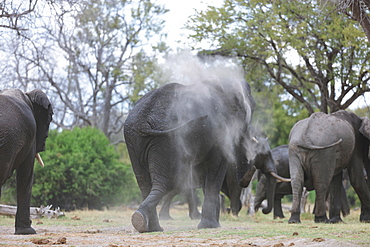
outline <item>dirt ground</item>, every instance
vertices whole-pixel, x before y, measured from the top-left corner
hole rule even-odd
[[[119,211],[115,212],[105,211],[101,212],[91,211],[83,211],[67,213],[63,219],[37,219],[33,220],[33,226],[38,233],[35,235],[13,235],[14,231],[14,218],[0,216],[0,246],[111,246],[222,246],[271,246],[275,247],[290,246],[366,246],[346,241],[317,237],[301,237],[297,233],[264,237],[259,234],[256,234],[260,236],[246,236],[243,233],[254,229],[255,226],[249,226],[255,222],[247,223],[247,222],[236,220],[221,219],[222,228],[197,230],[197,225],[200,221],[193,221],[189,220],[185,217],[175,218],[175,220],[165,221],[160,221],[165,232],[140,234],[131,226],[130,217],[134,210],[130,208],[123,213]],[[275,227],[284,228],[288,224],[284,222],[279,222],[273,224],[272,229]],[[186,215],[186,209],[179,209],[180,213]],[[370,238],[370,231],[365,230],[364,234]]]

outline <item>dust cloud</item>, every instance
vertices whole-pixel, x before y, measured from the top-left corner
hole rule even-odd
[[[246,128],[250,123],[253,110],[255,104],[249,87],[244,78],[244,73],[243,68],[233,58],[215,57],[206,56],[202,57],[194,55],[189,51],[180,51],[165,58],[165,61],[159,65],[163,75],[162,80],[171,83],[178,83],[186,86],[186,89],[181,91],[177,96],[172,106],[173,118],[177,119],[178,125],[181,125],[198,118],[206,117],[208,125],[210,129],[210,135],[204,138],[204,142],[214,142],[221,146],[221,150],[226,158],[229,162],[235,162],[235,147],[240,140],[240,136],[246,132]],[[190,156],[199,149],[204,148],[196,146],[186,138],[179,136],[178,143],[182,148],[183,156]],[[194,162],[198,157],[192,157]],[[182,133],[190,133],[185,130]]]

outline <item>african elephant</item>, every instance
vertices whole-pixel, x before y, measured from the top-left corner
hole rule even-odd
[[[242,207],[242,202],[241,204],[240,196],[242,188],[239,184],[237,180],[237,172],[234,166],[229,166],[221,188],[221,192],[222,192],[229,198],[230,202],[230,210],[233,215],[237,216],[240,211]],[[189,217],[192,219],[201,219],[201,214],[197,207],[198,199],[195,195],[195,189],[191,189],[183,192],[183,193],[189,206]],[[172,219],[169,213],[171,201],[175,195],[179,194],[179,191],[173,191],[164,196],[163,203],[161,209],[159,213],[159,218],[165,220]]]
[[[194,220],[196,219],[200,219],[201,218],[201,214],[198,209],[197,207],[198,205],[199,199],[196,194],[196,189],[189,189],[187,190],[182,192],[183,195],[189,207],[189,217]],[[177,190],[173,190],[163,197],[161,211],[160,209],[159,215],[159,219],[164,220],[172,220],[172,218],[169,213],[172,199],[178,194],[181,192]]]
[[[335,223],[341,221],[340,216],[340,200],[342,177],[343,170],[347,168],[348,173],[351,184],[359,197],[361,202],[361,209],[360,222],[370,222],[370,193],[365,180],[364,169],[369,169],[369,154],[370,122],[368,118],[361,118],[350,112],[341,110],[330,114],[320,113],[314,113],[310,117],[296,123],[291,130],[289,140],[289,167],[292,181],[293,201],[291,215],[288,223],[300,223],[300,201],[303,187],[305,182],[309,180],[316,192],[315,209],[315,222]],[[325,201],[329,193],[329,187],[333,188],[330,200],[334,206],[328,220],[326,214],[326,210]]]
[[[277,174],[285,178],[290,178],[289,167],[289,154],[288,145],[281,145],[271,150],[272,156],[277,170]],[[286,195],[291,195],[292,191],[291,182],[278,182],[276,186],[274,200],[274,206],[273,211],[274,215],[274,219],[279,218],[284,218],[281,202],[282,198]],[[266,198],[266,178],[263,174],[259,174],[258,184],[257,185],[254,204],[256,212],[258,209]],[[349,204],[344,187],[342,184],[341,205],[341,210],[344,217],[350,213]],[[313,190],[312,185],[306,182],[304,185],[308,190]]]
[[[30,212],[30,204],[33,179],[33,170],[35,157],[41,162],[38,153],[44,151],[45,147],[45,141],[48,135],[49,125],[52,119],[53,112],[51,104],[45,93],[37,89],[24,93],[17,89],[0,90],[0,111],[1,115],[0,122],[0,170],[0,185],[3,186],[7,179],[10,178],[14,170],[16,170],[17,192],[17,210],[15,220],[15,234],[36,234],[35,230],[31,227]]]
[[[245,147],[250,139],[249,128],[251,117],[255,104],[248,83],[226,79],[228,84],[224,85],[217,79],[211,81],[205,80],[198,84],[184,85],[177,83],[167,84],[144,95],[136,104],[130,112],[125,122],[124,129],[124,134],[133,169],[144,200],[132,217],[132,223],[135,229],[141,232],[162,231],[156,211],[156,207],[163,196],[174,189],[192,188],[194,181],[194,171],[202,186],[204,195],[201,220],[197,228],[212,228],[219,227],[219,216],[220,210],[219,195],[226,172],[228,164],[234,164],[238,167],[239,177],[251,168],[246,155]],[[266,170],[275,174],[274,166]],[[268,201],[272,204],[272,193]],[[276,180],[270,176],[272,180]]]

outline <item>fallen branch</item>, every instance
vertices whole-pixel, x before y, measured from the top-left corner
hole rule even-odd
[[[57,218],[61,216],[65,216],[66,215],[62,212],[61,212],[59,206],[56,210],[52,210],[52,205],[48,205],[50,206],[40,206],[39,208],[35,207],[30,207],[30,212],[31,218],[37,219],[38,218],[46,217],[50,219],[51,218]],[[12,206],[0,204],[0,215],[2,215],[15,216],[16,214],[17,207],[16,206]]]

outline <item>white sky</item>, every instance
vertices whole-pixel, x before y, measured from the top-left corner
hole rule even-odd
[[[178,47],[183,48],[183,43],[186,39],[186,30],[183,29],[185,24],[187,21],[189,16],[195,14],[195,10],[203,10],[207,8],[207,6],[220,6],[223,2],[223,0],[188,0],[184,1],[176,0],[157,0],[156,3],[163,5],[170,11],[163,16],[166,21],[164,31],[168,35],[166,44],[170,46],[173,50]],[[182,41],[179,44],[178,41]]]

